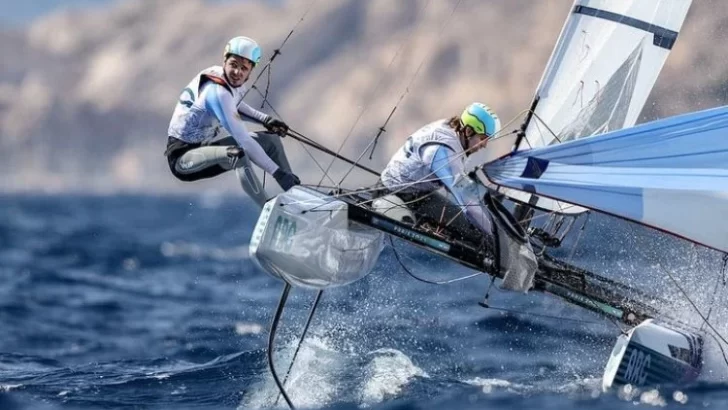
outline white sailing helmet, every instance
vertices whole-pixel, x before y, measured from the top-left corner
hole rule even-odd
[[[242,36],[238,36],[233,38],[227,42],[223,54],[224,58],[231,54],[236,55],[251,61],[255,66],[260,62],[262,51],[259,45],[255,41],[250,38]]]

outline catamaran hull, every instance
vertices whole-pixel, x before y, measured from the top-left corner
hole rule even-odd
[[[366,276],[373,268],[384,245],[382,232],[349,220],[347,203],[311,189],[297,186],[267,202],[264,206],[252,236],[249,247],[250,255],[259,267],[273,276],[295,286],[318,289],[340,286],[352,283]]]
[[[656,322],[652,319],[648,319],[625,334],[619,336],[606,366],[603,381],[603,390],[624,385],[641,386],[652,386],[689,383],[697,379],[701,371],[703,350],[703,338],[697,334],[677,329],[661,323]]]

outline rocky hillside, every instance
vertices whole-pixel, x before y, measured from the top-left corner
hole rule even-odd
[[[355,156],[361,152],[405,91],[409,90],[383,136],[373,160],[364,159],[364,164],[381,168],[404,135],[431,118],[450,115],[472,100],[487,101],[508,120],[528,105],[572,0],[537,2],[531,0],[457,1],[449,0],[346,0],[267,2],[208,2],[201,0],[127,0],[107,8],[57,13],[16,31],[0,31],[0,169],[8,177],[0,179],[0,189],[88,190],[101,191],[178,191],[184,189],[235,189],[230,177],[204,183],[182,184],[169,175],[163,155],[168,120],[182,87],[201,69],[220,62],[223,43],[234,35],[247,35],[260,40],[266,59],[295,26],[294,33],[273,65],[270,89],[272,104],[294,128],[336,149],[351,134],[342,152]],[[726,38],[728,16],[719,0],[696,1],[644,114],[652,118],[726,103],[727,48],[720,46]],[[297,170],[308,181],[317,182],[322,173],[295,141],[286,142]]]

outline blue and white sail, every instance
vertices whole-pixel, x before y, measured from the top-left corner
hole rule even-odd
[[[625,129],[550,146],[517,152],[484,166],[484,173],[492,183],[592,209],[647,225],[712,248],[728,253],[728,222],[724,219],[728,212],[728,106],[656,121]]]
[[[666,60],[677,39],[692,0],[576,0],[563,28],[535,94],[530,114],[524,125],[524,137],[520,139],[518,149],[534,148],[630,127],[635,124]],[[506,190],[505,194],[514,199],[540,209],[562,213],[579,213],[584,209],[543,198],[534,198],[528,193]]]

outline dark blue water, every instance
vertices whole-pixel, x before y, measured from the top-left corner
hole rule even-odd
[[[255,267],[248,257],[247,244],[257,216],[254,208],[241,197],[158,197],[0,196],[0,409],[221,409],[281,407],[265,362],[267,328],[283,285]],[[695,385],[664,388],[654,391],[601,391],[601,373],[618,332],[615,326],[540,294],[520,295],[493,291],[491,305],[508,311],[478,307],[489,282],[482,276],[443,287],[419,283],[403,273],[388,247],[371,275],[351,286],[330,291],[323,297],[319,313],[288,381],[289,394],[298,407],[460,409],[530,408],[547,409],[608,409],[660,405],[676,408],[728,408],[728,387],[718,354],[710,354],[707,376]],[[654,269],[654,265],[624,256],[630,244],[605,234],[585,240],[575,258],[584,264],[623,273]],[[291,308],[284,316],[275,357],[278,368],[284,373],[314,293],[295,289]],[[446,279],[469,273],[464,269],[397,244],[410,268],[430,279]],[[612,224],[597,220],[595,230],[613,228]],[[634,242],[646,234],[631,233]]]

